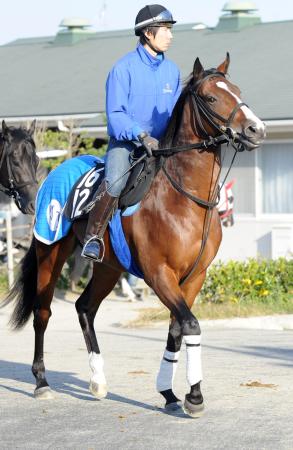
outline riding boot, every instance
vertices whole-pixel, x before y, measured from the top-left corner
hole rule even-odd
[[[96,262],[102,262],[105,250],[103,238],[106,229],[109,221],[112,215],[116,209],[118,204],[118,197],[113,197],[107,192],[105,179],[103,181],[99,187],[97,194],[98,194],[94,206],[90,211],[86,230],[83,249],[81,255],[86,258],[93,260]]]

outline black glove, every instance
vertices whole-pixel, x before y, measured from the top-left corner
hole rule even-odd
[[[148,133],[144,132],[138,136],[139,143],[140,142],[146,151],[147,154],[149,158],[150,157],[152,156],[152,151],[154,150],[158,150],[159,146],[159,141],[156,139],[150,136]]]

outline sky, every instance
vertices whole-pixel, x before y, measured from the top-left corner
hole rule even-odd
[[[80,17],[88,19],[93,24],[93,30],[99,31],[115,30],[129,28],[133,28],[134,20],[138,11],[147,4],[146,0],[23,0],[0,0],[0,45],[19,38],[43,36],[53,36],[58,32],[60,23],[65,17]],[[172,12],[174,19],[181,23],[202,22],[211,27],[216,25],[226,0],[160,0],[160,2]],[[293,20],[293,0],[252,0],[258,10],[263,22],[289,20]]]

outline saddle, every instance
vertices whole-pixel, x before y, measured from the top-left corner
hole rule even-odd
[[[152,182],[154,178],[163,165],[163,157],[156,157],[152,156],[152,157],[144,159],[133,168],[130,175],[126,185],[120,196],[119,201],[119,208],[123,211],[128,207],[132,206],[136,204],[142,200],[149,190]],[[139,152],[135,149],[132,154],[131,158],[134,163],[141,156],[141,152]]]
[[[96,193],[105,175],[104,168],[104,163],[99,161],[93,168],[81,176],[76,182],[71,190],[62,214],[71,221],[84,216],[90,211],[94,203]],[[153,180],[163,164],[163,157],[156,157],[152,156],[141,161],[132,169],[126,185],[119,198],[118,208],[123,212],[127,208],[136,204],[141,201],[149,190]],[[131,158],[134,164],[141,154],[133,150]]]

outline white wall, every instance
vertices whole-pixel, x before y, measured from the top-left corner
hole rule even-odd
[[[235,226],[228,228],[223,227],[223,239],[216,260],[226,261],[230,259],[243,260],[249,257],[254,257],[261,256],[267,258],[282,256],[293,257],[293,216],[291,215],[281,217],[277,215],[270,217],[259,218],[251,217],[243,217],[235,215]],[[274,235],[274,239],[272,243],[272,232]]]

